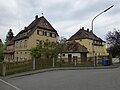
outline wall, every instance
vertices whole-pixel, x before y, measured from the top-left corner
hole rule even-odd
[[[76,42],[80,43],[80,44],[85,46],[89,52],[87,56],[89,57],[93,57],[93,44],[92,46],[93,41],[90,39],[83,39],[79,40],[76,40]],[[106,50],[106,43],[102,42],[102,44],[100,45],[94,45],[94,49],[96,57],[97,56],[104,56],[108,55],[108,54]]]
[[[43,41],[47,40],[47,39],[51,41],[56,42],[58,39],[58,37],[52,37],[39,34],[38,36],[37,31],[37,30],[41,31],[45,31],[45,30],[40,29],[36,29],[33,34],[29,37],[29,42],[28,40],[29,48],[28,46],[29,49],[36,46],[36,40]],[[46,33],[47,32],[57,34],[55,32],[47,31],[46,29]]]
[[[77,56],[78,63],[79,62],[81,62],[81,54],[79,53],[62,53],[62,60],[66,62],[68,62],[68,54],[71,54],[72,56],[72,63],[73,61],[73,56]],[[60,60],[60,57],[59,58]]]
[[[40,35],[37,34],[37,30],[42,31],[46,31],[41,29],[36,29],[33,33],[29,38],[16,41],[15,42],[15,52],[14,59],[15,57],[14,61],[20,61],[31,60],[32,59],[30,49],[32,49],[32,48],[37,46],[37,40],[41,41],[45,41],[46,39],[50,39],[48,40],[56,42],[58,37],[54,37],[46,36],[40,34]],[[45,32],[47,32],[56,34],[56,33],[48,31]]]

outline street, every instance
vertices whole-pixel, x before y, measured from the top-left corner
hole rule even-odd
[[[120,90],[120,68],[115,68],[113,69],[99,69],[81,70],[65,70],[55,71],[40,73],[26,76],[18,77],[8,78],[4,78],[4,82],[0,80],[0,90]]]

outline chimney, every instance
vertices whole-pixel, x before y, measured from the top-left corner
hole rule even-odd
[[[87,28],[87,32],[89,32],[89,28]]]
[[[91,31],[90,29],[90,33],[93,33],[92,29]]]
[[[38,19],[38,15],[37,16],[36,14],[35,19]]]
[[[84,30],[84,27],[82,27],[82,30]]]
[[[24,27],[25,31],[27,28],[28,27]]]

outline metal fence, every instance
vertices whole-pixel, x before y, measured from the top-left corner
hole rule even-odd
[[[52,68],[53,66],[53,60],[51,59],[38,59],[40,60],[35,60],[35,64],[33,61],[33,60],[24,61],[14,62],[4,62],[0,63],[0,75],[4,76],[7,75],[18,73],[27,71],[36,70],[36,69],[39,70],[37,69]],[[54,63],[54,67],[92,67],[94,64],[93,57],[89,57],[86,62],[81,62],[81,63],[73,61],[74,62],[64,62],[55,60]],[[109,57],[99,57],[95,58],[97,59],[97,65],[100,64],[98,65],[102,65],[103,58],[106,58],[110,60]]]

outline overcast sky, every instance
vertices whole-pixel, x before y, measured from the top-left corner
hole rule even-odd
[[[60,36],[64,36],[64,37],[68,38],[78,31],[81,27],[85,27],[85,29],[90,28],[91,30],[91,22],[94,17],[101,12],[107,8],[112,5],[114,5],[115,6],[108,11],[104,13],[100,16],[95,19],[94,24],[94,33],[98,36],[105,40],[105,34],[109,31],[113,31],[113,28],[120,29],[120,0],[0,0],[0,38],[4,41],[6,37],[6,35],[10,28],[13,30],[14,34],[15,35],[26,26],[28,26],[34,19],[35,15],[37,15],[41,16],[41,13],[44,13],[45,18],[47,19],[58,32]]]

